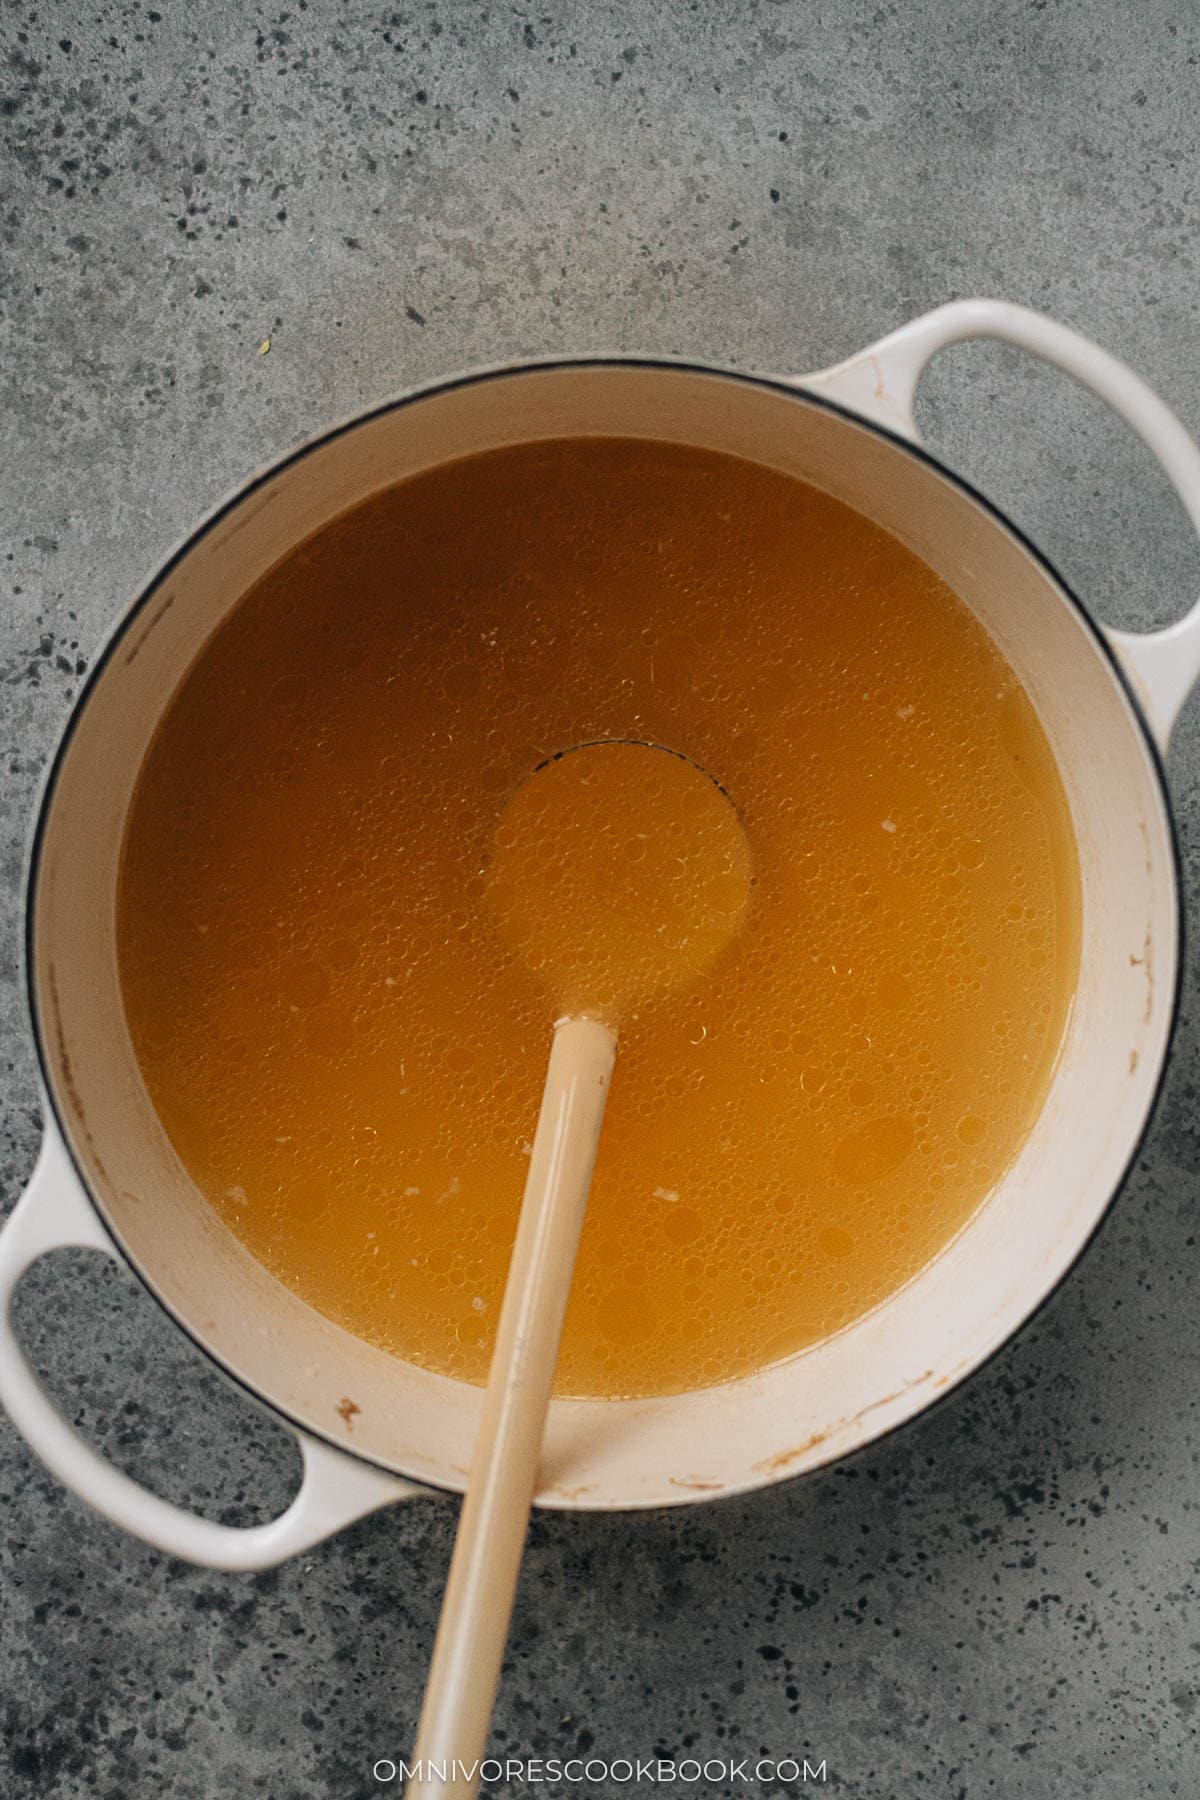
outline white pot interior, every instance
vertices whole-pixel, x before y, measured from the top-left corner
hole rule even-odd
[[[33,994],[49,1082],[65,1133],[110,1229],[169,1310],[231,1372],[294,1421],[395,1471],[457,1489],[465,1485],[480,1391],[399,1362],[326,1321],[264,1271],[210,1210],[175,1157],[145,1093],[125,1027],[115,953],[115,891],[124,820],[141,760],[166,700],[220,617],[299,539],[375,490],[448,459],[527,439],[599,434],[667,439],[742,456],[813,482],[897,535],[971,606],[1027,687],[1060,763],[1080,850],[1083,899],[1082,976],[1065,1046],[1044,1111],[1015,1166],[943,1255],[881,1308],[832,1340],[738,1383],[658,1400],[553,1403],[540,1501],[551,1506],[626,1507],[685,1501],[779,1479],[843,1454],[908,1418],[982,1362],[1023,1320],[1070,1266],[1106,1207],[1152,1105],[1171,1022],[1179,950],[1175,866],[1159,776],[1128,698],[1090,628],[1022,542],[940,470],[880,434],[786,387],[691,369],[618,363],[502,372],[416,398],[316,444],[226,508],[170,567],[119,634],[78,718],[49,795],[35,877]]]

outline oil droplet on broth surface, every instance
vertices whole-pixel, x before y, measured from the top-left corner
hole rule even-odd
[[[144,763],[124,847],[116,913],[121,980],[131,1037],[155,1108],[187,1169],[227,1227],[277,1278],[344,1327],[428,1369],[483,1382],[528,1164],[557,990],[620,1009],[620,1049],[559,1359],[559,1392],[653,1395],[734,1377],[843,1328],[919,1271],[969,1217],[1022,1145],[1045,1092],[1075,985],[1079,937],[1079,872],[1065,796],[1035,709],[972,614],[903,546],[828,496],[760,466],[666,444],[592,439],[518,446],[450,465],[384,491],[321,530],[260,580],[205,647],[174,695]],[[584,897],[603,896],[602,989],[585,980],[569,918]],[[586,884],[556,852],[555,808],[600,820]],[[664,954],[677,981],[631,999]],[[645,909],[640,933],[618,929],[619,897]],[[738,809],[697,769],[644,743],[675,748],[718,776]],[[534,971],[530,932],[556,918]]]

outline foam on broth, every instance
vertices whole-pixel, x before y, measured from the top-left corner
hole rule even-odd
[[[498,450],[397,485],[322,529],[260,581],[211,640],[173,698],[148,755],[130,816],[118,897],[119,964],[131,1034],[150,1095],[181,1160],[227,1225],[278,1278],[344,1326],[416,1363],[477,1382],[485,1378],[536,1117],[551,1023],[546,987],[496,903],[506,805],[539,764],[580,743],[627,738],[666,746],[707,769],[736,807],[753,866],[749,905],[737,936],[697,980],[628,1007],[562,1347],[557,1390],[590,1396],[662,1393],[730,1378],[820,1340],[883,1300],[946,1245],[1016,1155],[1042,1103],[1077,979],[1079,870],[1065,797],[1044,732],[1012,671],[965,606],[902,545],[841,504],[795,480],[725,456],[642,441],[585,439]],[[554,856],[531,879],[554,886]]]

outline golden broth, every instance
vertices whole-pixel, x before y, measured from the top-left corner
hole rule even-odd
[[[485,1375],[544,1075],[556,997],[517,932],[501,817],[534,770],[561,751],[600,740],[638,740],[680,752],[709,773],[736,807],[754,873],[739,932],[692,981],[628,1005],[559,1364],[559,1392],[605,1396],[662,1393],[728,1379],[814,1343],[881,1302],[947,1244],[1019,1151],[1046,1091],[1077,976],[1080,900],[1072,826],[1051,750],[1014,674],[966,607],[900,543],[827,495],[755,464],[660,443],[586,438],[518,447],[465,460],[392,487],[321,530],[258,582],[205,648],[172,700],[142,771],[124,849],[118,904],[119,961],[129,1025],[149,1093],[181,1160],[227,1225],[278,1278],[340,1324],[415,1363],[476,1382]],[[548,853],[524,879],[552,891],[558,864]]]

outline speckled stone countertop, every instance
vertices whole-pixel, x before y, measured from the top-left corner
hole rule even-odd
[[[15,1200],[36,1156],[40,1116],[20,978],[20,866],[40,771],[96,648],[145,575],[199,515],[257,465],[336,418],[418,380],[522,352],[637,347],[793,371],[828,363],[945,297],[992,292],[1049,310],[1122,354],[1200,428],[1197,237],[1200,12],[1186,0],[918,0],[913,5],[637,4],[253,5],[10,0],[0,19],[2,458],[3,1201]],[[1190,975],[1172,1069],[1149,1141],[1094,1249],[1020,1340],[930,1416],[847,1466],[746,1499],[672,1514],[535,1521],[493,1741],[503,1755],[809,1755],[845,1796],[1193,1796],[1200,1787],[1200,1561],[1197,1007]],[[309,1556],[262,1577],[218,1577],[168,1562],[84,1513],[0,1420],[0,1688],[7,1795],[347,1800],[384,1792],[371,1766],[409,1747],[456,1513],[433,1499],[369,1520]],[[943,357],[921,400],[929,440],[1017,518],[1109,622],[1165,623],[1200,591],[1200,559],[1162,477],[1124,430],[1059,376],[991,347]],[[296,1477],[291,1443],[218,1380],[129,1279],[79,1252],[43,1263],[19,1297],[24,1337],[69,1413],[120,1463],[169,1496],[236,1523],[271,1515]],[[1193,914],[1199,904],[1200,740],[1193,711],[1178,731],[1171,771]]]

